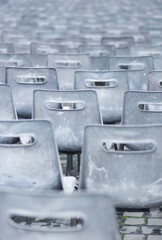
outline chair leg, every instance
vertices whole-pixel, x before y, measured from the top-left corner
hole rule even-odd
[[[78,174],[80,171],[80,154],[78,154]]]
[[[70,176],[71,174],[72,165],[71,167],[72,164],[73,156],[72,154],[67,154],[67,161],[66,172],[66,176]]]
[[[119,149],[121,151],[125,150],[124,149],[124,144],[120,144]]]

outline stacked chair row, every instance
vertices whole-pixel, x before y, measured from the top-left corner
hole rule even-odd
[[[25,240],[34,239],[39,240],[48,239],[66,240],[70,239],[119,240],[119,232],[114,208],[140,209],[158,207],[162,205],[162,147],[161,143],[162,129],[162,22],[161,14],[162,8],[159,0],[130,2],[126,0],[108,1],[82,1],[66,0],[55,1],[49,0],[45,3],[41,0],[36,1],[14,0],[0,1],[0,14],[1,18],[0,29],[0,156],[0,240]],[[61,166],[63,154],[67,154],[65,175]],[[77,155],[77,174],[74,174],[74,155]],[[141,5],[145,11],[145,17],[141,10]]]

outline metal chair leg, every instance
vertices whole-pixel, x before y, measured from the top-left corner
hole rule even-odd
[[[80,154],[78,154],[78,174],[80,171]]]
[[[71,168],[72,170],[71,166],[73,158],[72,154],[67,154],[67,161],[66,172],[66,176],[70,176],[71,174]]]

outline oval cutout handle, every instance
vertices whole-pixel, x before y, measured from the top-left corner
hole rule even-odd
[[[53,218],[46,216],[42,217],[36,215],[31,217],[32,216],[23,215],[11,214],[8,216],[8,220],[11,225],[18,228],[26,229],[34,231],[51,231],[53,232],[58,231],[62,232],[69,231],[77,231],[82,230],[85,226],[85,221],[82,216],[81,218],[78,213],[78,215],[77,217],[75,216],[67,217],[66,215],[64,216],[58,217],[60,216],[52,217]]]
[[[30,146],[34,145],[36,141],[34,136],[30,135],[28,135],[22,134],[24,135],[16,136],[4,136],[0,135],[0,147],[19,147]]]
[[[118,83],[118,80],[114,78],[110,79],[103,79],[99,80],[95,79],[85,79],[85,86],[91,88],[112,88],[117,87]]]
[[[61,60],[63,61],[57,61],[55,62],[55,66],[59,68],[80,68],[81,66],[81,62],[79,61],[74,61],[66,60],[68,61]]]
[[[139,103],[137,106],[138,110],[142,111],[143,112],[162,112],[162,103]]]
[[[46,104],[45,103],[47,109],[57,111],[74,111],[83,110],[85,107],[85,103],[81,101],[47,101]]]
[[[37,49],[37,53],[40,54],[45,54],[43,55],[50,54],[54,54],[59,53],[59,50],[46,47],[40,47]]]
[[[46,77],[44,76],[18,76],[16,77],[16,81],[19,85],[20,84],[34,85],[32,84],[36,85],[41,85],[46,83],[47,81]]]
[[[145,56],[152,56],[157,58],[161,56],[161,53],[158,51],[140,51],[140,55]]]
[[[0,66],[4,66],[17,67],[22,67],[23,66],[23,62],[19,61],[0,61]]]
[[[160,80],[158,84],[159,84],[159,87],[162,87],[162,80]]]
[[[108,52],[105,50],[106,51],[102,50],[98,50],[94,51],[93,50],[89,51],[86,51],[87,54],[91,57],[103,57],[108,55]]]
[[[116,142],[104,141],[102,144],[102,149],[107,152],[112,153],[117,153],[121,154],[121,152],[124,153],[131,153],[148,152],[153,152],[155,149],[155,144],[152,142],[148,142],[142,141],[144,142],[134,141],[125,141],[125,140],[121,142]],[[133,145],[136,146],[132,149],[131,150],[127,148],[125,150],[124,146],[129,146]]]
[[[123,63],[122,64],[118,64],[119,69],[124,70],[143,70],[144,69],[144,65],[142,64],[137,64],[129,63],[131,64]]]

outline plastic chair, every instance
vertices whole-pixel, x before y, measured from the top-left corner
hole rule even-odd
[[[91,90],[73,91],[61,91],[37,90],[34,91],[33,110],[33,118],[46,119],[50,120],[52,124],[54,136],[56,137],[56,141],[58,146],[59,152],[66,153],[70,154],[68,159],[67,170],[67,175],[70,174],[72,157],[74,153],[80,154],[82,147],[84,128],[87,124],[96,123],[102,123],[98,102],[97,96],[96,92]],[[78,169],[80,163],[78,161]]]
[[[154,62],[154,66],[155,70],[161,70],[162,68],[162,46],[150,45],[144,45],[142,46],[132,46],[130,50],[130,54],[140,56],[153,56]]]
[[[84,53],[89,54],[89,55],[91,62],[93,71],[94,70],[105,70],[109,69],[108,60],[108,56],[114,56],[115,54],[115,47],[110,45],[80,45],[79,47],[79,51],[80,53]]]
[[[74,88],[74,75],[75,71],[82,70],[90,70],[91,68],[90,60],[87,54],[48,54],[47,57],[47,66],[50,67],[55,67],[57,71],[59,85],[59,89],[62,90],[73,90]]]
[[[24,192],[1,190],[0,195],[0,203],[1,201],[0,210],[1,213],[0,218],[0,224],[1,238],[9,240],[25,239],[26,240],[34,239],[41,240],[45,239],[48,240],[77,240],[89,239],[100,240],[117,240],[118,231],[115,216],[115,212],[109,197],[105,195],[89,194],[82,194],[64,195],[57,193],[38,192],[34,193]]]
[[[79,71],[75,73],[75,89],[91,89],[96,91],[97,93],[100,108],[104,124],[105,123],[113,123],[121,120],[121,115],[123,106],[123,102],[124,94],[129,88],[128,84],[127,73],[124,71]]]
[[[0,142],[0,151],[1,155],[0,164],[0,183],[1,187],[4,186],[13,187],[23,189],[28,189],[32,190],[39,189],[43,190],[54,189],[62,189],[62,176],[57,149],[54,139],[52,131],[51,124],[47,121],[33,120],[25,121],[0,121],[0,135],[4,138],[18,139],[20,140],[13,143],[9,143],[6,141]]]
[[[7,68],[6,71],[6,82],[11,86],[13,94],[15,104],[17,112],[19,118],[31,118],[33,101],[33,91],[37,89],[58,89],[58,84],[56,70],[51,68]]]
[[[0,66],[8,67],[6,66],[15,67],[30,67],[32,66],[31,59],[29,54],[0,54]]]
[[[69,49],[66,45],[53,44],[40,42],[32,42],[30,46],[30,51],[32,59],[32,65],[36,67],[41,66],[45,67],[46,65],[47,58],[47,54],[52,54],[63,53],[68,52],[69,53],[73,50]]]
[[[133,37],[125,37],[119,36],[121,37],[116,36],[112,37],[111,36],[109,37],[103,37],[101,40],[101,44],[104,45],[114,45],[116,50],[116,55],[128,55],[129,53],[129,49],[132,44],[134,44],[134,40]]]
[[[152,56],[136,57],[128,56],[126,57],[110,57],[109,60],[109,64],[110,70],[126,70],[128,75],[128,79],[130,90],[147,90],[148,78],[149,71],[154,70],[154,63],[153,58]]]
[[[13,43],[0,43],[0,54],[12,53],[16,52],[14,51],[14,47]]]
[[[17,117],[16,111],[14,105],[11,89],[9,85],[1,84],[0,85],[0,120],[9,120],[16,119]]]
[[[149,75],[148,82],[147,90],[150,91],[160,91],[158,92],[162,91],[162,71],[150,71]]]
[[[159,206],[162,204],[162,187],[161,183],[162,179],[162,174],[161,170],[162,164],[161,157],[162,153],[161,138],[162,125],[122,126],[107,126],[100,126],[95,125],[91,126],[87,126],[85,130],[84,141],[82,156],[80,176],[80,188],[91,192],[95,191],[108,193],[116,207],[139,208],[145,208]],[[128,143],[138,145],[142,148],[132,151],[128,150],[126,151],[114,150],[113,145],[116,144],[130,144]]]
[[[125,93],[124,100],[123,108],[122,121],[121,119],[122,124],[127,125],[151,124],[161,124],[162,122],[162,93],[160,92],[151,92],[133,91],[129,91]]]

